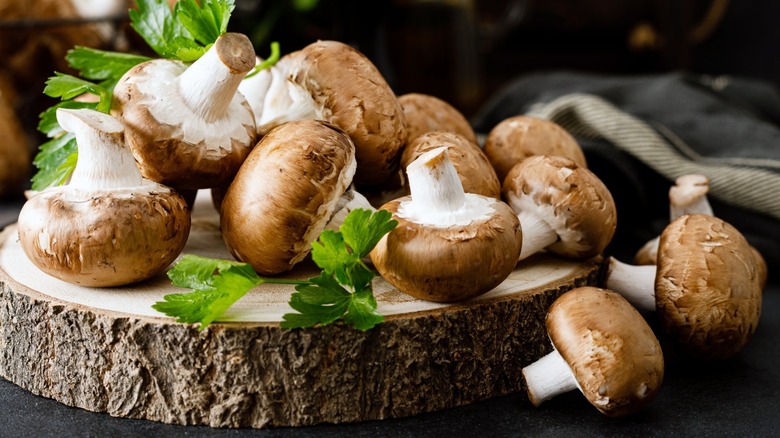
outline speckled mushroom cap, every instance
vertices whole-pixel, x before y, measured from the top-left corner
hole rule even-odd
[[[440,131],[453,132],[461,135],[476,145],[478,145],[477,137],[469,122],[461,112],[447,102],[435,96],[419,93],[408,93],[398,97],[408,125],[408,138],[410,142],[422,134],[434,131]]]
[[[575,139],[564,129],[559,125],[551,121],[530,116],[520,115],[504,119],[490,131],[485,141],[484,152],[495,169],[500,181],[504,179],[513,166],[529,156],[536,155],[550,155],[563,156],[572,160],[582,167],[587,167],[584,153]]]
[[[407,140],[407,125],[398,99],[377,68],[359,51],[344,43],[333,41],[317,41],[295,53],[301,66],[291,68],[291,80],[310,92],[315,101],[322,107],[322,118],[336,125],[349,135],[355,145],[358,167],[355,177],[356,182],[368,185],[382,184],[391,179],[397,170],[401,151]]]
[[[615,204],[610,192],[599,178],[589,170],[564,157],[537,155],[525,159],[514,167],[507,176],[502,187],[502,195],[507,202],[518,214],[524,211],[533,213],[538,218],[546,221],[559,237],[558,241],[547,247],[547,250],[561,256],[580,259],[592,257],[602,253],[613,237],[616,227],[617,214]]]
[[[664,371],[664,362],[661,347],[652,330],[636,309],[620,295],[614,292],[593,287],[580,287],[567,292],[557,299],[550,308],[546,318],[546,325],[551,342],[570,367],[580,389],[589,402],[606,415],[621,416],[637,412],[652,399],[662,383]]]
[[[453,164],[460,178],[465,192],[478,194],[499,199],[501,190],[500,184],[495,172],[482,151],[477,144],[459,134],[452,132],[435,131],[422,134],[410,142],[405,148],[401,158],[401,166],[405,168],[425,152],[444,146],[447,150],[449,158]]]
[[[232,97],[225,116],[213,121],[208,121],[197,115],[174,90],[178,88],[178,80],[188,68],[183,62],[164,59],[156,59],[139,64],[131,69],[120,79],[114,90],[111,113],[124,123],[126,140],[132,149],[144,177],[181,190],[207,188],[228,184],[255,143],[257,138],[253,112],[242,94],[236,92]],[[226,33],[214,44],[219,55],[228,68],[245,73],[254,66],[254,50],[245,35]],[[237,53],[244,55],[237,58],[230,58]]]
[[[706,360],[718,360],[730,357],[742,350],[756,330],[761,311],[762,294],[754,257],[746,240],[738,230],[722,220],[708,215],[695,214],[679,217],[666,227],[660,239],[655,287],[656,307],[664,330],[672,335],[688,354]]]
[[[322,121],[305,120],[283,124],[272,130],[261,140],[242,166],[226,193],[221,208],[221,226],[223,238],[235,259],[251,264],[256,271],[266,276],[289,270],[309,253],[312,243],[319,235],[334,212],[337,202],[350,184],[355,171],[355,155],[353,143],[339,128]]]
[[[407,196],[389,202],[380,208],[390,212],[399,223],[397,227],[382,238],[369,255],[382,277],[401,291],[420,299],[441,302],[456,302],[480,295],[496,287],[512,272],[519,256],[522,234],[517,217],[510,207],[501,201],[496,200],[490,203],[490,208],[495,212],[491,215],[476,219],[467,225],[455,225],[444,227],[420,224],[406,218],[398,212],[412,198]],[[471,193],[465,196],[479,196]]]

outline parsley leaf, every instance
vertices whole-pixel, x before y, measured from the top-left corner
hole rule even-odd
[[[182,24],[198,42],[205,46],[212,44],[219,36],[226,32],[229,19],[232,11],[235,7],[234,0],[217,1],[211,0],[202,0],[200,5],[194,1],[181,1],[177,2],[175,12],[179,20]]]
[[[69,66],[79,71],[80,75],[86,79],[95,80],[108,80],[114,84],[129,70],[136,65],[152,59],[144,56],[99,50],[78,46],[68,52],[66,56]]]
[[[384,319],[376,310],[377,306],[371,286],[375,273],[360,259],[369,253],[380,238],[398,224],[387,211],[380,211],[373,213],[367,210],[356,209],[349,214],[341,228],[349,231],[347,236],[328,230],[321,233],[319,241],[312,244],[312,258],[322,270],[321,275],[305,280],[292,280],[263,278],[257,275],[248,264],[233,261],[213,259],[190,255],[184,256],[167,274],[175,286],[193,289],[189,293],[165,295],[163,300],[154,304],[153,308],[184,323],[200,323],[201,330],[216,319],[234,303],[251,289],[263,283],[283,283],[296,285],[289,301],[290,307],[297,312],[283,315],[282,328],[302,328],[330,324],[340,319],[360,330],[369,330]],[[361,251],[357,252],[348,246],[350,241]],[[354,233],[374,233],[370,236],[358,236]]]

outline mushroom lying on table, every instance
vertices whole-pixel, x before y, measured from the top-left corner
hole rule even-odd
[[[552,304],[546,318],[547,331],[554,351],[523,369],[523,375],[529,398],[535,406],[559,394],[578,388],[593,406],[608,416],[623,416],[637,412],[653,398],[662,383],[664,371],[664,362],[661,347],[652,330],[638,312],[620,295],[611,291],[592,287],[581,287],[565,293]]]
[[[454,167],[447,157],[447,149],[443,147],[425,153],[407,167],[411,195],[390,202],[380,207],[393,213],[393,218],[399,222],[398,226],[383,237],[369,255],[381,276],[401,291],[420,299],[442,302],[453,302],[467,299],[487,292],[502,282],[514,269],[520,250],[522,235],[517,216],[508,205],[496,199],[475,194],[465,193]]]
[[[536,155],[525,159],[511,169],[503,184],[502,191],[504,198],[518,215],[523,231],[521,260],[544,249],[558,255],[569,258],[586,259],[601,254],[612,239],[616,228],[616,208],[610,192],[599,178],[589,170],[564,157]]]
[[[479,144],[476,134],[465,116],[450,104],[443,100],[431,95],[419,93],[409,93],[397,97],[400,103],[408,125],[408,138],[410,142],[421,135],[435,131],[453,132],[462,136],[475,145]]]
[[[756,330],[761,311],[762,297],[758,274],[750,247],[741,233],[728,223],[709,215],[695,214],[681,216],[666,227],[660,238],[657,265],[631,266],[610,257],[605,286],[624,296],[640,310],[656,311],[665,332],[669,333],[689,355],[707,360],[717,360],[729,358],[743,349]]]
[[[148,279],[164,270],[181,252],[189,234],[190,224],[189,211],[183,198],[168,187],[142,178],[131,153],[124,143],[122,124],[109,115],[88,109],[57,109],[57,119],[64,130],[74,133],[79,146],[79,158],[68,185],[48,188],[31,197],[24,205],[19,215],[18,229],[21,246],[31,261],[44,272],[67,282],[88,286],[118,286]]]
[[[243,82],[239,89],[247,98],[254,111],[258,131],[261,135],[286,122],[305,119],[325,120],[337,126],[349,135],[355,146],[358,165],[355,182],[367,185],[380,185],[392,180],[398,169],[398,161],[401,151],[407,140],[406,122],[400,105],[395,95],[377,68],[360,52],[346,44],[334,41],[317,41],[300,50],[283,56],[273,67],[262,71]]]
[[[484,152],[495,169],[500,181],[504,181],[505,177],[514,166],[525,158],[535,155],[549,155],[562,156],[570,159],[583,168],[587,167],[585,156],[577,141],[564,129],[559,125],[551,121],[527,115],[521,115],[508,118],[502,121],[489,132],[484,145]]]
[[[245,35],[234,33],[225,33],[219,37],[211,48],[199,59],[188,67],[182,62],[165,59],[156,59],[139,64],[128,71],[115,86],[111,112],[126,125],[125,135],[145,177],[180,190],[191,190],[214,187],[228,184],[256,142],[257,135],[253,113],[247,101],[237,90],[244,76],[253,68],[255,59],[253,46]]]
[[[227,191],[221,206],[221,226],[223,239],[236,259],[250,264],[259,274],[270,275],[286,271],[305,258],[311,250],[311,244],[326,226],[338,227],[338,218],[346,217],[346,210],[359,207],[371,208],[367,201],[349,188],[356,168],[354,145],[342,130],[326,122],[311,120],[302,120],[281,125],[264,136],[242,166]]]

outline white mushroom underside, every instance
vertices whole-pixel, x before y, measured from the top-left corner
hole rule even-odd
[[[251,77],[243,80],[238,90],[246,97],[254,113],[258,132],[263,134],[280,125],[290,121],[311,119],[326,120],[328,116],[324,108],[316,103],[310,92],[299,85],[289,80],[290,70],[289,64],[281,62],[272,68],[263,70]]]
[[[407,201],[401,202],[396,213],[400,217],[409,220],[418,224],[443,228],[451,226],[465,226],[471,223],[485,221],[495,214],[495,210],[492,205],[496,200],[475,194],[465,193],[465,203],[460,208],[452,210],[439,210],[431,209],[429,205],[420,202],[416,202],[412,199]]]
[[[577,251],[585,251],[589,248],[586,245],[579,243],[582,239],[582,234],[576,230],[570,229],[567,225],[567,218],[562,214],[556,214],[556,209],[553,205],[538,204],[534,202],[532,194],[544,191],[554,191],[555,189],[551,187],[544,188],[540,187],[534,187],[529,195],[520,195],[513,193],[508,193],[508,202],[517,213],[521,220],[521,227],[523,231],[523,253],[530,253],[531,248],[526,249],[527,245],[526,240],[532,238],[532,234],[527,232],[532,226],[528,223],[530,217],[544,222],[555,231],[560,240],[567,242],[567,246]]]
[[[150,114],[161,124],[177,127],[173,135],[190,144],[203,144],[207,158],[218,158],[222,156],[221,150],[232,150],[232,139],[238,140],[242,145],[250,142],[247,126],[254,126],[253,115],[242,103],[244,99],[240,92],[234,95],[229,105],[226,116],[212,122],[207,122],[193,112],[186,104],[182,96],[177,92],[179,76],[187,69],[184,63],[166,60],[150,61],[146,69],[147,74],[127,78],[127,84],[134,84],[143,96],[138,103],[149,108]]]

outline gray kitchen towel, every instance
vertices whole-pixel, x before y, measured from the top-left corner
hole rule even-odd
[[[780,94],[773,85],[744,78],[714,77],[676,73],[663,75],[620,77],[563,72],[552,72],[521,77],[492,98],[472,121],[478,131],[487,132],[504,118],[519,114],[530,114],[550,119],[561,125],[576,137],[583,147],[591,169],[604,180],[618,203],[619,225],[616,249],[630,252],[647,237],[658,233],[668,221],[668,188],[677,176],[688,173],[702,173],[711,179],[710,197],[716,214],[735,225],[764,253],[771,265],[780,265],[780,151]]]

